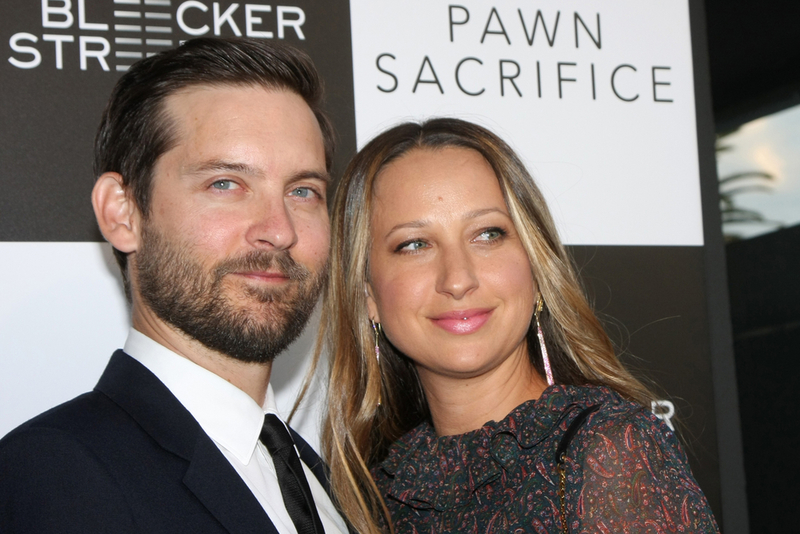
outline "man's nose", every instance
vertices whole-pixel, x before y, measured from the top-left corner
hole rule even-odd
[[[296,244],[298,237],[290,209],[282,199],[258,202],[253,208],[252,221],[247,231],[247,241],[253,246],[260,249],[275,250],[287,250]]]

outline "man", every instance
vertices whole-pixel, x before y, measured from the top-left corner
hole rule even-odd
[[[0,532],[118,532],[192,532],[327,533],[347,531],[326,492],[327,484],[319,457],[277,418],[269,382],[272,360],[300,333],[317,300],[327,261],[329,233],[326,200],[333,146],[332,131],[320,108],[320,82],[308,56],[291,48],[249,40],[198,39],[135,64],[119,81],[106,108],[95,143],[96,184],[91,198],[101,232],[114,247],[131,305],[132,327],[124,349],[113,355],[95,390],[32,419],[0,441]]]

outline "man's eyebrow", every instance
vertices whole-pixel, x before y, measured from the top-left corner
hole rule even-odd
[[[254,175],[262,174],[260,170],[250,165],[243,163],[226,161],[224,160],[209,160],[191,166],[187,169],[190,174],[210,172],[233,172],[241,174]]]
[[[301,171],[295,174],[290,180],[290,182],[300,181],[306,179],[317,179],[322,181],[326,183],[326,185],[330,185],[332,181],[331,175],[327,172],[322,172],[310,170],[305,171]]]
[[[189,174],[197,174],[209,172],[230,172],[253,176],[260,176],[264,174],[261,169],[245,163],[220,160],[210,160],[191,166],[187,169]],[[290,182],[298,181],[309,178],[323,180],[326,184],[330,184],[332,180],[329,172],[322,172],[311,170],[305,170],[297,173],[291,177]]]

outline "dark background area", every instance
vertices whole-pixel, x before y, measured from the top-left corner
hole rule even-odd
[[[705,0],[713,107],[718,132],[723,132],[760,117],[800,103],[800,47],[797,42],[800,35],[800,2],[793,0],[764,0],[760,2],[741,0]]]
[[[754,534],[796,532],[796,506],[800,496],[800,411],[795,395],[800,385],[800,225],[769,234],[727,245],[727,267],[745,468],[750,531]],[[749,121],[800,104],[800,1],[768,0],[757,3],[741,0],[706,0],[709,65],[716,132],[720,134],[730,131]]]
[[[751,533],[780,533],[796,531],[796,510],[800,489],[800,464],[797,454],[800,449],[800,433],[797,426],[800,415],[795,395],[800,389],[800,291],[797,277],[800,272],[800,225],[727,245],[727,251],[735,356],[737,371]]]

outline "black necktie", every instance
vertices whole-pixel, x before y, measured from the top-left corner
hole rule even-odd
[[[284,503],[289,515],[299,534],[324,534],[324,530],[311,493],[303,468],[295,450],[294,443],[286,427],[280,419],[273,414],[266,414],[260,437],[261,441],[267,449],[272,457]]]

